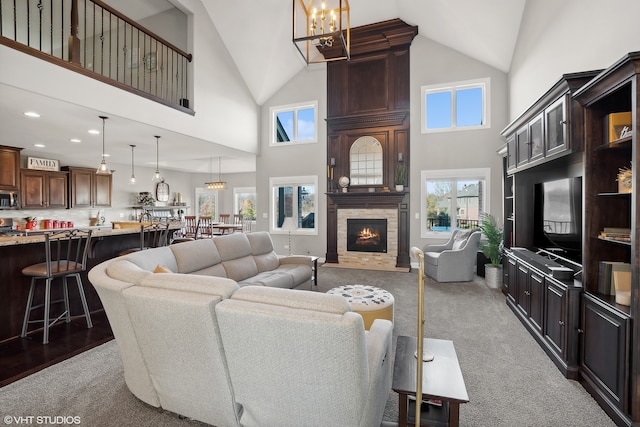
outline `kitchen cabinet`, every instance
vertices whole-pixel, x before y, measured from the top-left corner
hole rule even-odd
[[[20,175],[21,199],[22,209],[64,209],[68,207],[67,189],[68,185],[68,177],[66,172],[61,172],[34,170],[21,170]]]
[[[67,166],[62,169],[69,171],[69,203],[71,208],[80,208],[111,207],[112,180],[112,175],[97,175],[94,168],[84,168]]]
[[[0,190],[17,191],[20,185],[20,154],[21,148],[10,147],[6,146],[0,146]]]

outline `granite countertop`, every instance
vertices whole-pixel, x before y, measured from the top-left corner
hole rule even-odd
[[[64,229],[57,229],[53,230],[39,230],[25,231],[26,235],[18,236],[0,236],[0,247],[5,246],[11,246],[35,243],[40,243],[45,241],[44,233],[47,231],[60,231]],[[89,226],[85,227],[75,227],[82,230],[94,230],[92,234],[92,239],[95,238],[112,236],[128,234],[139,233],[139,228],[126,228],[114,229],[110,226]],[[182,228],[182,223],[178,221],[173,221],[168,228],[173,230]]]

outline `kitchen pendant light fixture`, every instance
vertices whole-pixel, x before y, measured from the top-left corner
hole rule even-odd
[[[105,122],[108,117],[104,116],[99,116],[100,120],[101,118],[103,122],[102,139],[102,159],[100,164],[96,171],[96,174],[104,175],[108,175],[112,174],[106,163],[105,156]]]
[[[159,167],[159,140],[160,136],[155,135],[156,141],[156,170],[154,175],[151,181],[158,182],[162,181],[162,178],[160,174]]]
[[[218,190],[222,190],[226,189],[226,182],[222,181],[221,178],[221,159],[222,158],[218,157],[219,170],[218,177],[218,181],[215,181],[211,180],[210,182],[206,182],[207,189]],[[210,158],[210,172],[211,178],[209,179],[212,179],[212,158]]]
[[[136,180],[134,170],[134,149],[136,146],[137,145],[130,144],[131,150],[131,176],[129,180],[130,185],[131,184],[135,184],[136,182]]]

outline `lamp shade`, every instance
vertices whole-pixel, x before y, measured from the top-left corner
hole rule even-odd
[[[282,230],[291,232],[297,229],[297,225],[296,222],[293,217],[286,217],[282,225]]]

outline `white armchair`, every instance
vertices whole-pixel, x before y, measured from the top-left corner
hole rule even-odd
[[[430,277],[439,282],[460,282],[473,280],[474,276],[474,269],[481,232],[476,230],[454,230],[448,242],[438,245],[428,245],[423,249],[425,266],[425,273]]]

